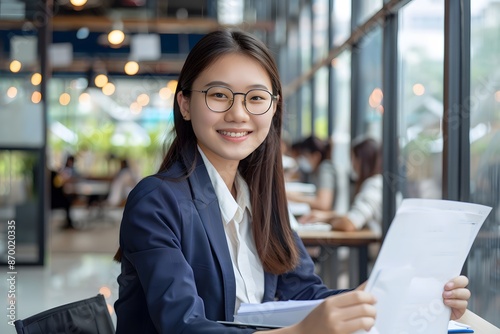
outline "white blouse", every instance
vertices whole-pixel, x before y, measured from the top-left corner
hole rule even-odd
[[[251,208],[249,188],[242,176],[238,172],[235,178],[235,184],[237,196],[235,200],[222,178],[214,167],[198,146],[198,149],[203,159],[216,194],[220,208],[227,242],[232,262],[236,283],[236,296],[235,311],[237,311],[241,303],[261,303],[264,293],[264,270],[256,249],[251,227]]]

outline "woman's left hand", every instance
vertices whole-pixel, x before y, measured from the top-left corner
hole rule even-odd
[[[468,278],[464,276],[458,276],[451,280],[445,285],[443,294],[443,298],[444,304],[451,308],[451,320],[455,320],[460,318],[465,312],[467,308],[469,297],[470,299],[471,294],[470,290],[466,288],[469,282]]]

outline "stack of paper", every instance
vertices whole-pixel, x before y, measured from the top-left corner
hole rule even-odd
[[[405,199],[399,208],[387,234],[365,289],[372,292],[377,299],[377,316],[375,326],[378,332],[386,334],[407,333],[443,333],[447,327],[450,316],[450,309],[443,304],[442,297],[444,285],[451,279],[459,275],[474,240],[478,232],[490,211],[490,207],[475,204],[442,200]]]
[[[267,326],[288,326],[300,321],[307,316],[312,309],[322,302],[322,300],[313,300],[309,301],[290,301],[270,302],[259,304],[252,304],[242,303],[237,313],[234,318],[235,322],[250,324],[255,324]]]
[[[254,328],[277,328],[289,326],[301,321],[319,304],[324,300],[314,300],[312,301],[284,301],[270,302],[259,304],[253,304],[243,303],[235,316],[235,324],[245,325]],[[467,325],[454,321],[449,321],[448,326],[448,333],[473,333],[474,331]],[[226,325],[231,323],[224,322]]]
[[[369,333],[397,334],[444,333],[448,326],[450,333],[460,330],[465,334],[471,330],[450,321],[450,308],[444,305],[442,297],[444,286],[450,279],[459,275],[468,253],[479,230],[491,210],[490,207],[468,203],[442,200],[406,199],[401,204],[387,234],[365,289],[371,291],[377,299],[377,314],[375,327]],[[258,304],[242,304],[235,318],[236,322],[266,325],[287,326],[302,320],[320,301],[289,301]]]

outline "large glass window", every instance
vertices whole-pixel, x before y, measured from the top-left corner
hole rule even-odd
[[[360,99],[360,108],[366,134],[376,139],[381,139],[382,117],[383,112],[382,103],[382,49],[382,28],[377,28],[368,34],[361,42],[358,48],[354,52],[360,52],[360,78],[358,95]]]
[[[334,76],[333,93],[333,101],[329,102],[334,104],[334,109],[333,132],[332,136],[333,144],[333,159],[338,177],[337,178],[337,197],[335,201],[336,210],[340,212],[346,212],[349,206],[349,184],[350,162],[350,115],[351,105],[350,101],[351,91],[351,54],[350,50],[346,50],[333,60],[332,64]]]
[[[308,6],[304,6],[301,10],[299,20],[299,43],[301,59],[301,71],[304,72],[310,69],[312,64],[312,53],[311,24],[311,8]]]
[[[401,164],[405,174],[402,179],[403,197],[434,198],[441,198],[442,190],[442,159],[443,137],[441,125],[443,116],[443,99],[444,19],[444,2],[428,0],[414,0],[404,7],[400,13],[399,50],[400,48],[399,67],[401,78],[399,106],[401,160]]]
[[[500,7],[498,1],[490,0],[471,2],[472,21],[471,26],[471,90],[470,94],[471,188],[471,199],[475,202],[493,207],[471,250],[468,265],[468,273],[471,282],[470,287],[473,295],[470,304],[472,310],[497,326],[500,326],[500,319],[497,314],[500,307],[500,70],[500,57],[500,41],[498,37],[500,33],[500,23],[497,18],[500,13]]]
[[[332,20],[334,25],[333,45],[336,46],[340,45],[350,36],[351,32],[351,0],[334,0],[334,7]]]
[[[363,23],[370,17],[383,7],[383,0],[360,0],[353,3],[357,6],[359,6],[359,15],[358,20],[355,25],[359,25]]]
[[[328,101],[329,97],[328,86],[329,88],[328,79],[328,70],[325,66],[317,71],[315,75],[313,80],[315,81],[314,88],[315,88],[314,95],[314,118],[315,116],[314,122],[315,134],[319,137],[325,139],[329,136],[328,129]]]
[[[41,239],[42,210],[40,198],[44,192],[41,188],[42,168],[40,168],[40,156],[36,150],[0,150],[0,263],[10,263],[14,259],[14,264],[35,263],[39,261],[39,247]]]

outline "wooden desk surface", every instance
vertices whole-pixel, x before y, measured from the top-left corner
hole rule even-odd
[[[299,231],[298,234],[306,246],[319,246],[323,245],[338,246],[365,246],[371,243],[380,241],[381,237],[369,230],[362,230],[353,232],[331,231]]]
[[[484,319],[472,312],[467,310],[465,314],[459,319],[457,321],[471,326],[475,334],[500,334],[500,329],[490,323]]]

